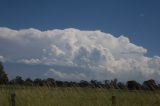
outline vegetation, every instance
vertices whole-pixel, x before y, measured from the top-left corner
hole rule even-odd
[[[7,75],[4,70],[2,63],[0,61],[0,85],[15,85],[32,86],[42,86],[59,87],[82,87],[99,88],[116,89],[121,89],[138,90],[155,90],[160,89],[160,84],[156,84],[154,80],[152,79],[145,81],[144,81],[142,85],[134,80],[129,81],[128,80],[126,84],[121,82],[117,82],[119,81],[116,79],[109,81],[110,80],[106,80],[102,82],[95,80],[91,80],[90,82],[83,80],[79,81],[81,82],[66,81],[62,81],[56,80],[52,78],[42,79],[38,78],[33,80],[29,78],[28,78],[24,80],[21,76],[17,76],[13,79],[9,81]]]
[[[51,88],[44,86],[46,87],[28,87],[16,86],[16,90],[15,88],[14,90],[16,94],[16,106],[111,106],[112,102],[111,101],[112,94],[116,96],[116,100],[117,106],[159,106],[160,102],[160,91],[140,91],[142,90],[137,91],[119,90],[108,89],[102,88],[91,88],[85,87],[87,88],[75,87],[76,88],[70,87],[63,87],[61,88],[57,87],[55,88],[51,87]],[[0,92],[0,106],[10,106],[11,101],[10,99],[10,95],[13,91],[12,87],[10,85],[8,89],[1,89]]]
[[[95,80],[92,80],[88,82],[89,81],[81,80],[80,82],[66,81],[62,81],[56,80],[52,78],[42,79],[38,78],[33,80],[29,78],[28,78],[24,80],[23,81],[22,77],[18,76],[13,79],[9,81],[8,81],[7,85],[13,85],[30,86],[36,86],[43,87],[41,86],[52,87],[80,87],[84,88],[85,87],[94,88],[98,88],[115,89],[119,89],[123,90],[121,89],[127,90],[125,89],[132,90],[152,90],[150,91],[159,90],[160,88],[160,84],[156,84],[156,82],[152,79],[144,81],[142,84],[139,83],[134,80],[127,81],[126,84],[121,82],[117,82],[119,81],[116,79],[110,81],[108,80],[103,81],[103,82]]]
[[[2,62],[0,62],[0,84],[7,84],[8,80],[7,74],[5,73],[4,68],[2,64]]]
[[[10,106],[11,104],[11,93],[14,92],[16,93],[16,106],[110,106],[112,105],[111,100],[112,95],[116,96],[116,102],[117,106],[159,106],[160,104],[160,90],[159,92],[160,87],[158,83],[157,85],[153,79],[152,79],[145,81],[141,84],[133,80],[129,81],[128,80],[126,84],[121,82],[120,82],[116,79],[110,81],[106,80],[102,82],[95,80],[88,81],[82,80],[80,82],[64,81],[59,81],[52,78],[44,79],[40,79],[38,78],[33,80],[29,78],[28,78],[24,80],[21,76],[18,76],[13,79],[9,81],[7,75],[4,70],[2,63],[0,63],[0,106]]]

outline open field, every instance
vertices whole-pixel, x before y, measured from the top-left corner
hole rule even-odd
[[[160,91],[137,91],[117,90],[109,90],[102,88],[57,88],[39,87],[28,87],[24,88],[20,88],[15,90],[16,94],[16,106],[111,106],[111,99],[112,95],[115,95],[116,97],[117,106],[159,106],[160,104]],[[10,106],[11,104],[11,100],[10,95],[12,91],[13,93],[13,89],[5,89],[1,88],[0,91],[0,106]]]

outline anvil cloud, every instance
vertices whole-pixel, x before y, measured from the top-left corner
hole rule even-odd
[[[87,31],[70,28],[62,30],[58,29],[43,31],[38,30],[33,28],[27,29],[15,30],[8,28],[0,27],[0,60],[4,62],[13,62],[17,63],[33,65],[44,65],[52,67],[53,66],[59,66],[66,67],[66,69],[69,67],[74,67],[71,71],[66,71],[65,68],[62,70],[58,70],[54,68],[48,68],[48,71],[44,75],[49,77],[53,77],[58,79],[69,80],[79,80],[83,79],[87,80],[94,79],[101,80],[115,78],[122,80],[136,79],[141,80],[152,78],[157,79],[160,77],[160,56],[149,57],[145,56],[148,50],[140,46],[134,44],[130,42],[128,38],[124,36],[116,37],[110,34],[99,31]]]

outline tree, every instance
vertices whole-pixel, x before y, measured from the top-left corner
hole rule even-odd
[[[151,79],[150,80],[144,81],[143,84],[144,87],[150,90],[154,90],[158,88],[158,86],[156,84],[155,80]]]
[[[14,78],[13,80],[15,84],[23,85],[24,83],[24,81],[21,76],[16,76],[15,80]]]
[[[34,84],[37,86],[43,86],[43,82],[40,78],[37,78],[34,80]]]
[[[110,81],[108,80],[104,80],[104,84],[106,88],[111,88],[110,83]]]
[[[119,80],[115,78],[115,79],[111,81],[112,83],[113,88],[114,86],[114,89],[118,89],[117,83],[118,81]]]
[[[127,86],[129,90],[136,90],[141,89],[141,85],[137,82],[133,80],[127,82]]]
[[[123,89],[127,88],[126,87],[124,83],[120,82],[117,83],[118,88]]]
[[[4,68],[2,64],[2,62],[0,62],[0,84],[7,84],[8,83],[8,79],[7,75],[4,70]]]
[[[61,87],[65,86],[64,85],[63,81],[54,81],[56,82],[56,86]]]
[[[92,88],[98,87],[98,83],[97,82],[99,81],[95,80],[91,80],[90,82],[92,87],[94,87]]]
[[[89,87],[90,84],[88,84],[90,83],[84,80],[81,80],[79,84],[80,87]]]
[[[47,85],[48,86],[54,86],[55,88],[56,84],[56,83],[54,79],[52,78],[47,78],[45,81],[45,82]]]
[[[25,85],[32,86],[33,84],[33,83],[32,79],[28,78],[25,80]]]
[[[115,77],[115,79],[110,81],[110,88],[117,89],[118,89],[117,83],[118,81]]]

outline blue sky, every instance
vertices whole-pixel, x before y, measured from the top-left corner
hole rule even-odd
[[[159,31],[160,25],[160,1],[158,0],[0,0],[0,27],[7,27],[15,29],[31,28],[29,27],[36,28],[42,30],[55,29],[59,29],[70,28],[70,27],[87,30],[99,30],[110,33],[116,36],[124,35],[130,38],[131,41],[148,49],[148,55],[152,56],[160,54],[160,48],[157,46],[160,45],[159,38],[160,40],[160,29]]]
[[[142,80],[152,78],[158,79],[160,75],[160,49],[158,45],[160,45],[160,1],[158,0],[0,0],[0,61],[4,62],[5,67],[10,78],[20,74],[24,77],[30,77],[34,78],[39,77],[52,77],[63,80],[78,80],[82,79],[89,80],[94,78],[99,80],[117,78],[121,80],[137,79]]]

